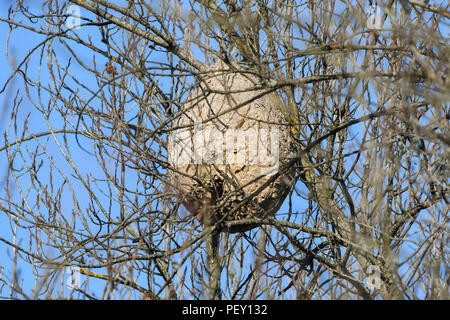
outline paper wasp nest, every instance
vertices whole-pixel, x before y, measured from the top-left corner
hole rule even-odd
[[[258,84],[256,77],[241,73],[231,73],[226,65],[220,62],[214,65],[210,71],[203,76],[202,81],[184,103],[172,126],[168,141],[168,157],[173,169],[170,173],[171,184],[185,207],[203,224],[209,225],[221,220],[231,221],[257,217],[262,218],[275,215],[288,193],[292,170],[270,182],[271,177],[277,172],[282,169],[282,165],[290,160],[291,137],[284,116],[281,111],[281,100],[276,97],[274,93],[264,95],[262,90],[253,90]],[[223,232],[242,232],[254,228],[257,224],[233,226]],[[244,206],[241,202],[259,190]]]

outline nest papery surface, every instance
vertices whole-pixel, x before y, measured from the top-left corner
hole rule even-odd
[[[291,138],[281,108],[281,100],[277,98],[276,93],[265,94],[262,89],[255,90],[259,83],[256,77],[242,73],[229,72],[223,63],[215,64],[187,99],[173,124],[174,129],[169,136],[168,156],[174,170],[170,174],[171,183],[185,208],[204,224],[211,224],[220,220],[231,221],[249,218],[273,216],[279,209],[289,190],[289,183],[292,172],[288,171],[273,181],[268,183],[273,174],[282,169],[282,165],[290,160],[291,152]],[[231,228],[228,232],[241,232],[251,229],[257,225],[245,225]],[[246,203],[237,209],[245,198]],[[256,192],[255,197],[247,198]]]

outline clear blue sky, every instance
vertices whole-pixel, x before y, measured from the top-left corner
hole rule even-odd
[[[35,108],[26,97],[23,84],[23,78],[17,74],[14,78],[10,79],[9,87],[0,97],[0,146],[4,146],[4,138],[3,133],[8,124],[16,91],[20,89],[20,96],[25,97],[19,112],[19,119],[23,120],[29,115],[28,126],[31,133],[47,132],[49,129],[42,116]],[[14,31],[9,43],[10,58],[13,64],[19,64],[34,46],[40,43],[44,38],[40,35],[19,28]],[[72,156],[80,171],[86,174],[99,169],[94,158],[76,146],[76,142],[73,138],[70,144],[72,148]],[[13,70],[5,58],[6,42],[9,28],[6,23],[0,21],[0,46],[2,58],[0,62],[0,86],[3,87]],[[29,294],[35,283],[30,265],[21,263],[18,270],[19,278],[23,280],[23,290]],[[3,276],[9,277],[12,265],[12,249],[0,241],[0,266],[5,268]],[[54,141],[50,139],[41,139],[47,145],[48,151],[63,171],[70,171]],[[9,221],[3,212],[0,216],[0,236],[12,241],[12,234]],[[35,80],[37,79],[40,51],[39,47],[32,56],[27,73]],[[85,85],[96,88],[95,79],[86,72],[79,72],[78,80]],[[0,173],[3,195],[3,180],[7,166],[6,153],[0,151]],[[89,198],[84,188],[80,188],[77,192],[77,199],[84,205],[89,204]],[[81,58],[91,62],[92,52],[78,45],[77,51]],[[50,79],[44,66],[41,70],[40,81],[42,85],[50,84]],[[69,200],[63,204],[63,209],[69,214],[73,205],[70,199],[70,194],[65,194],[62,199]],[[1,1],[0,6],[0,17],[6,17],[10,1]],[[41,3],[37,1],[24,1],[29,6],[32,12],[39,12]],[[55,43],[56,52],[60,51],[59,57],[63,62],[65,57],[68,53]],[[51,121],[55,128],[62,128],[61,118],[53,117]],[[16,236],[23,243],[27,243],[28,235],[20,233]],[[91,289],[95,290],[95,285],[99,284],[99,288],[103,288],[100,280],[90,281]],[[44,166],[40,172],[44,177],[49,175],[49,169]],[[30,90],[33,99],[37,99],[36,90]],[[44,91],[42,96],[43,102],[50,98]],[[99,58],[97,62],[104,66],[106,60]],[[55,182],[60,183],[61,176],[55,175]],[[9,130],[11,141],[14,137],[13,130]],[[18,123],[20,133],[24,123]],[[80,143],[87,143],[86,139],[80,138]],[[85,149],[90,149],[90,144],[84,144]],[[20,161],[16,161],[15,165],[20,166]],[[6,292],[2,292],[2,296],[8,295]],[[21,187],[26,188],[25,181],[21,181],[25,184]],[[75,67],[71,70],[76,72],[77,68]],[[73,181],[76,188],[77,182]],[[81,28],[78,32],[84,32]],[[16,195],[16,199],[21,198]]]

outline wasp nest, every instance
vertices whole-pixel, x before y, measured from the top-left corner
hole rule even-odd
[[[230,72],[224,63],[219,62],[213,66],[190,96],[186,100],[174,122],[169,136],[168,155],[172,168],[170,175],[171,183],[183,204],[202,224],[210,225],[219,221],[233,221],[256,217],[261,218],[275,215],[288,193],[292,171],[281,171],[284,163],[288,162],[290,155],[291,138],[281,107],[281,101],[275,93],[265,94],[262,89],[254,90],[259,83],[255,77],[244,73]],[[254,228],[258,224],[239,224],[227,229],[228,232],[242,232]],[[271,178],[278,172],[283,173],[275,179]]]

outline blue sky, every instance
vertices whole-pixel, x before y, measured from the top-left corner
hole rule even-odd
[[[35,110],[35,106],[26,97],[23,87],[23,79],[17,74],[10,82],[6,91],[0,95],[0,108],[1,106],[0,128],[2,132],[7,128],[12,108],[12,101],[16,94],[16,90],[20,89],[20,96],[25,96],[19,110],[19,120],[28,117],[28,129],[34,133],[47,132],[49,128],[41,114]],[[15,30],[9,44],[10,59],[16,64],[22,61],[32,48],[43,41],[43,37],[32,32],[20,28]],[[76,143],[73,135],[71,143],[72,149],[72,157],[78,168],[84,174],[95,171],[97,162],[87,153],[75,147]],[[51,137],[47,137],[41,140],[45,145],[62,172],[70,172],[70,168],[64,159],[63,155]],[[23,287],[25,292],[30,292],[35,284],[31,266],[21,262],[19,266],[20,278],[23,278]],[[12,249],[7,247],[4,243],[0,243],[0,265],[6,268],[4,275],[8,275],[12,264]],[[2,88],[13,70],[4,57],[0,62],[0,81]],[[28,72],[35,80],[38,74],[40,46],[31,57]],[[3,213],[0,217],[0,236],[12,240],[12,232],[6,217]],[[7,24],[0,22],[0,47],[3,55],[6,50],[5,45],[9,29]],[[89,196],[83,187],[77,188],[77,181],[73,180],[73,184],[76,189],[76,194],[79,202],[85,205],[89,202]],[[76,79],[87,86],[96,87],[95,80],[84,72],[79,72],[80,76]],[[71,194],[65,192],[62,196],[63,207],[65,212],[69,212],[68,216],[70,220],[70,209],[74,205],[70,198]],[[45,67],[40,70],[39,81],[43,86],[51,85],[48,73]],[[54,48],[61,62],[67,62],[67,50],[56,44]],[[0,152],[0,167],[2,171],[2,179],[7,166],[5,152]],[[53,115],[49,120],[54,127],[61,128],[62,124],[60,116]],[[88,60],[91,54],[88,50],[78,50],[81,59]],[[6,16],[8,5],[2,0],[0,10],[2,18]],[[79,137],[79,141],[87,150],[92,146],[83,137]],[[49,168],[45,166],[40,171],[40,175],[49,177],[50,173]],[[56,185],[61,184],[62,175],[52,173]],[[22,243],[27,242],[28,235],[19,233],[17,238],[21,238]],[[28,1],[31,9],[37,11],[36,1]],[[37,100],[36,90],[30,90],[32,99]],[[49,94],[43,93],[41,99],[50,101]],[[22,186],[26,191],[29,181],[24,180]],[[23,124],[18,123],[18,133],[23,128]],[[4,146],[4,137],[2,133],[0,144]],[[107,61],[99,59],[102,66]],[[75,65],[71,72],[78,71]],[[16,161],[15,165],[21,166],[20,161]],[[97,279],[91,282],[94,286]],[[6,296],[6,291],[1,293]],[[32,193],[28,195],[32,199]],[[51,256],[53,252],[47,252]],[[10,129],[10,134],[14,131]]]

